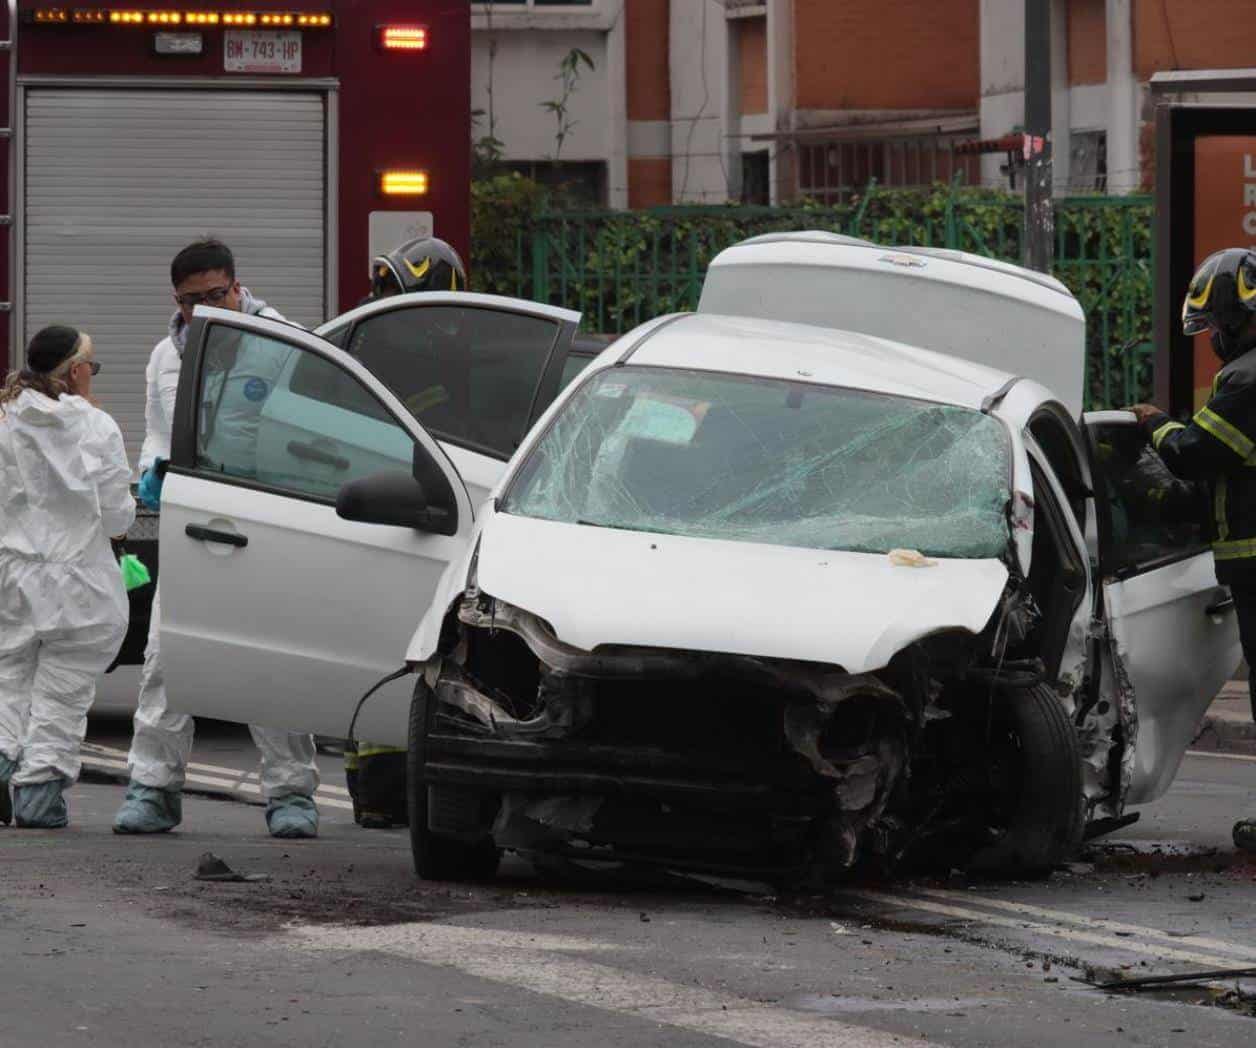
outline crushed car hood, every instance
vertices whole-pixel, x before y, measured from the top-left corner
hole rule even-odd
[[[999,560],[940,560],[927,567],[897,566],[886,555],[807,549],[644,533],[554,522],[497,513],[485,523],[478,558],[477,580],[480,591],[533,613],[548,622],[560,641],[591,651],[601,645],[625,645],[706,651],[837,664],[853,674],[881,668],[903,647],[927,635],[954,628],[978,633],[989,621],[1009,576]]]

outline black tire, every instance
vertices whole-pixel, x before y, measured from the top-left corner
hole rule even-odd
[[[1038,875],[1071,858],[1080,845],[1084,828],[1084,807],[1081,757],[1075,729],[1057,695],[1046,685],[1003,691],[1000,697],[1006,712],[1007,743],[1016,762],[1012,787],[1014,798],[1003,837],[975,854],[968,864],[969,870],[986,873]]]
[[[415,873],[421,879],[439,881],[465,881],[490,879],[495,875],[500,859],[500,852],[491,839],[473,843],[434,834],[428,829],[428,787],[425,774],[426,758],[426,740],[432,716],[431,692],[421,676],[416,685],[411,705],[408,738],[406,787],[412,857]]]

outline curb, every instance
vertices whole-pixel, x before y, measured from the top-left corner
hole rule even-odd
[[[1256,724],[1253,720],[1247,681],[1230,681],[1223,688],[1202,719],[1196,736],[1191,745],[1193,749],[1249,755],[1256,755]]]

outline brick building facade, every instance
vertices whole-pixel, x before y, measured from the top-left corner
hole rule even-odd
[[[1023,0],[614,0],[496,0],[472,5],[474,48],[472,89],[483,135],[489,117],[509,163],[538,177],[578,183],[592,202],[618,208],[693,202],[781,202],[803,196],[834,201],[866,184],[926,184],[961,174],[968,184],[1015,185],[1015,159],[1004,152],[979,156],[954,148],[961,143],[1000,138],[1018,130],[1023,116]],[[1256,20],[1240,17],[1233,0],[1052,0],[1053,134],[1057,191],[1128,191],[1146,184],[1151,168],[1147,79],[1158,70],[1256,66]],[[558,149],[558,121],[546,102],[559,99],[558,64],[575,47],[592,58],[564,105],[571,126]]]

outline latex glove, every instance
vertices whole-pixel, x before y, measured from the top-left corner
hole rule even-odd
[[[138,497],[143,504],[150,509],[155,511],[159,509],[164,476],[164,471],[160,468],[165,461],[164,459],[157,459],[152,468],[143,473],[138,484]]]

